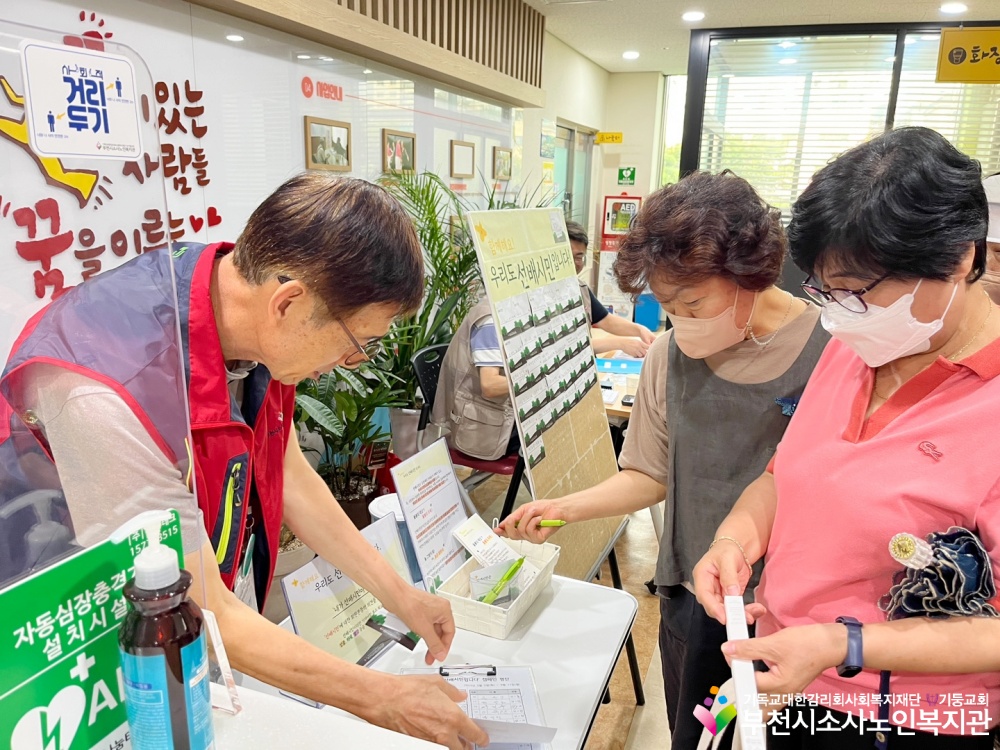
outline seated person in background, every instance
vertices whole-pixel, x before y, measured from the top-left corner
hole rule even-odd
[[[646,327],[610,313],[596,297],[586,284],[581,280],[580,284],[588,320],[592,326],[612,335],[592,339],[596,354],[619,350],[632,357],[644,357],[649,347],[655,340],[653,333]],[[576,222],[571,221],[566,224],[577,274],[581,272],[585,266],[588,241],[588,236],[583,226]]]
[[[434,424],[449,431],[448,440],[450,447],[477,458],[492,461],[517,450],[520,442],[516,431],[513,406],[510,400],[499,339],[488,299],[484,297],[470,311],[454,335],[442,364],[431,419]]]
[[[994,303],[1000,304],[1000,172],[985,179],[983,183],[986,193],[989,209],[989,220],[987,240],[987,247],[986,270],[982,278],[982,284]]]

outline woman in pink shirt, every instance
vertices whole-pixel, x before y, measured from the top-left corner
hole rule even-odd
[[[985,268],[988,212],[979,166],[932,130],[909,127],[887,133],[849,151],[819,172],[793,207],[789,236],[792,258],[809,276],[802,288],[823,306],[821,321],[834,338],[821,357],[771,464],[743,493],[693,572],[696,594],[709,613],[724,622],[723,595],[742,593],[753,563],[766,557],[765,571],[747,615],[757,620],[757,639],[724,645],[728,657],[763,661],[770,671],[758,675],[758,690],[779,708],[803,692],[813,705],[795,701],[770,718],[769,750],[843,748],[993,748],[988,733],[1000,720],[1000,618],[960,616],[888,620],[878,604],[902,566],[888,554],[890,538],[903,531],[921,537],[959,525],[973,531],[983,543],[995,576],[1000,576],[1000,463],[994,458],[1000,412],[1000,316],[979,281]],[[880,688],[880,672],[892,670],[888,691]]]

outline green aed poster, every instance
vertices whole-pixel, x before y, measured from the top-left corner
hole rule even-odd
[[[617,170],[618,174],[618,185],[623,186],[630,186],[635,185],[635,179],[636,167],[622,167]]]
[[[3,655],[3,666],[0,670],[0,747],[12,750],[122,750],[130,745],[117,641],[119,627],[128,609],[121,590],[133,576],[133,559],[146,545],[146,533],[140,530],[116,542],[110,540],[80,552],[0,592],[0,651]],[[171,520],[161,525],[161,541],[181,555],[180,517],[173,511]]]

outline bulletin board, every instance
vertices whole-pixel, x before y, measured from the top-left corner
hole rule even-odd
[[[600,388],[580,286],[577,280],[563,215],[559,209],[471,212],[468,218],[503,350],[529,482],[536,498],[555,498],[589,487],[618,472]]]

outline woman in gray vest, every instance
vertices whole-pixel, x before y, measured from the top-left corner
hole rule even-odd
[[[649,196],[620,247],[615,272],[621,289],[637,295],[649,285],[674,326],[648,350],[620,462],[622,472],[592,488],[556,500],[540,500],[519,508],[502,523],[500,532],[512,538],[545,541],[555,530],[537,528],[541,518],[573,522],[639,511],[666,498],[666,512],[655,577],[661,610],[660,643],[668,715],[674,750],[694,750],[704,727],[692,713],[731,673],[719,647],[727,640],[725,628],[706,614],[693,595],[692,569],[713,541],[715,529],[749,483],[763,471],[781,438],[828,336],[819,324],[819,308],[776,287],[788,246],[778,212],[767,205],[746,181],[726,171],[718,175],[695,173]],[[747,590],[751,592],[761,570],[757,568]]]

